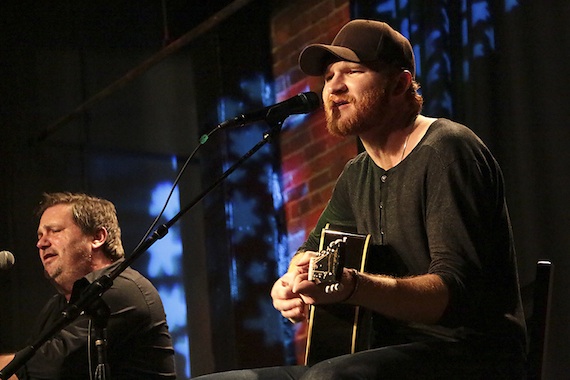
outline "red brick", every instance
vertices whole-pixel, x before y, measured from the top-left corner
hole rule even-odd
[[[285,127],[281,137],[282,166],[286,224],[289,232],[296,233],[305,230],[307,235],[316,222],[328,200],[337,177],[347,160],[356,154],[356,144],[354,139],[341,139],[330,136],[326,130],[322,111],[317,111],[308,116],[303,124],[290,129]],[[304,91],[313,91],[320,94],[322,90],[322,79],[318,77],[308,77],[299,70],[297,60],[301,51],[308,43],[319,42],[329,43],[337,32],[349,19],[349,0],[294,0],[277,2],[279,8],[274,11],[271,28],[273,64],[273,70],[277,99],[281,101]]]

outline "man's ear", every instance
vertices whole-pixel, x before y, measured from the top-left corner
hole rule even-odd
[[[96,249],[100,248],[105,242],[107,238],[108,234],[106,228],[102,227],[100,227],[93,236],[92,243],[91,243],[93,248]]]
[[[393,87],[391,93],[394,97],[400,96],[406,93],[410,87],[412,83],[412,73],[408,70],[403,70],[394,78],[394,82]]]

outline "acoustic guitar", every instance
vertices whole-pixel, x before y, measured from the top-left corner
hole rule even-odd
[[[363,308],[346,304],[332,304],[328,305],[314,305],[310,307],[305,358],[305,364],[310,365],[334,357],[367,349],[370,347],[371,313]],[[370,240],[370,235],[354,234],[330,229],[326,226],[322,232],[318,256],[311,260],[309,267],[309,280],[325,284],[325,286],[333,288],[338,287],[343,267],[354,268],[363,272],[366,268],[367,256]]]

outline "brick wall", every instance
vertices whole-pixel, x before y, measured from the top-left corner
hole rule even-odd
[[[299,125],[290,126],[286,123],[281,136],[281,144],[285,208],[290,252],[294,252],[302,242],[315,224],[331,193],[332,188],[346,161],[358,152],[355,138],[341,139],[330,136],[326,130],[323,111],[319,110],[310,115]],[[308,43],[319,42],[330,43],[340,28],[350,19],[349,8],[349,0],[295,0],[293,1],[280,1],[273,14],[271,36],[272,40],[273,70],[278,100],[283,100],[305,91],[313,91],[320,94],[322,87],[322,79],[318,77],[306,77],[298,67],[298,55]]]
[[[289,252],[293,253],[301,245],[316,222],[331,194],[334,184],[346,161],[357,153],[357,146],[355,138],[340,139],[330,136],[326,130],[323,111],[319,110],[311,114],[299,124],[289,126],[285,123],[281,136],[283,190],[289,246]],[[340,28],[350,19],[349,10],[349,0],[285,0],[279,2],[271,21],[273,68],[278,101],[286,99],[301,92],[312,91],[320,94],[322,89],[322,78],[305,76],[298,67],[298,57],[302,49],[309,43],[330,43]],[[297,363],[303,363],[306,339],[306,324],[298,324],[296,328],[295,341]]]

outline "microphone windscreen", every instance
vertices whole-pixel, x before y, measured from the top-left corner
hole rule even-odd
[[[13,266],[15,262],[15,258],[14,256],[11,252],[7,251],[0,251],[0,270],[5,270],[9,269]]]

